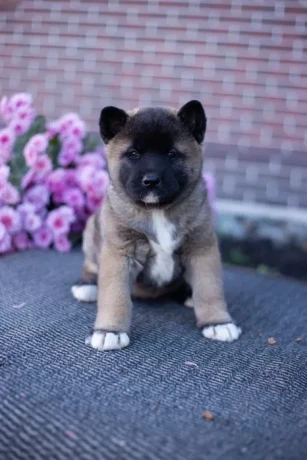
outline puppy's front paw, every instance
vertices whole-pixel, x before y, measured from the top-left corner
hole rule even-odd
[[[119,333],[98,331],[94,331],[93,334],[86,339],[85,343],[95,349],[102,351],[118,350],[126,347],[129,345],[130,341],[128,334],[123,332]]]
[[[242,332],[241,328],[232,323],[227,323],[227,324],[209,326],[203,327],[202,333],[207,339],[215,340],[231,342],[238,339]]]

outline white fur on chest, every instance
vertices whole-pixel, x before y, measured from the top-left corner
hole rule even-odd
[[[161,286],[168,283],[172,280],[174,271],[174,264],[173,253],[177,246],[178,246],[179,240],[175,238],[175,225],[166,218],[163,211],[153,211],[152,216],[152,222],[153,228],[157,241],[149,241],[155,253],[155,259],[151,269],[151,274],[158,286]]]

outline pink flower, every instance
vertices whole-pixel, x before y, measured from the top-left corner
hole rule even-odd
[[[24,226],[25,230],[30,231],[28,232],[33,232],[39,229],[42,225],[42,221],[40,217],[36,214],[35,213],[31,214],[29,212],[24,218]]]
[[[5,233],[4,237],[0,240],[0,253],[6,253],[11,251],[12,249],[12,239],[10,234],[6,233]]]
[[[0,165],[0,195],[7,185],[7,181],[10,173],[10,168],[6,165]]]
[[[27,166],[32,167],[34,166],[38,158],[39,152],[28,142],[25,147],[23,152]]]
[[[34,241],[36,247],[41,248],[46,248],[50,246],[53,240],[53,238],[52,233],[48,227],[44,226],[43,225],[40,229],[33,233],[33,237]]]
[[[62,140],[70,136],[72,136],[79,139],[83,139],[86,134],[86,126],[84,122],[80,118],[77,114],[73,113],[68,113],[60,118],[60,119],[53,123],[54,128],[56,128],[59,133]]]
[[[14,110],[25,106],[31,106],[33,102],[33,98],[32,98],[31,94],[27,93],[18,93],[14,95],[13,95],[10,100],[10,104],[13,108]]]
[[[14,132],[17,135],[23,134],[23,133],[27,132],[31,125],[34,119],[35,115],[35,113],[32,107],[24,106],[20,106],[16,111],[14,115],[14,117],[10,123],[10,127]]]
[[[26,232],[24,231],[20,231],[14,235],[13,240],[14,246],[19,250],[24,250],[28,248],[29,248],[29,238]]]
[[[76,218],[74,209],[73,208],[69,206],[64,205],[59,208],[58,209],[59,213],[65,217],[68,221],[70,223],[74,222]]]
[[[53,244],[60,251],[70,250],[69,231],[81,232],[89,215],[99,208],[108,185],[108,175],[104,169],[107,165],[102,150],[87,153],[83,155],[83,141],[87,131],[84,121],[75,113],[69,113],[48,124],[44,133],[36,134],[30,137],[23,150],[24,159],[29,169],[21,178],[22,195],[10,181],[10,169],[7,165],[12,156],[16,137],[28,132],[37,114],[32,105],[32,96],[27,93],[18,93],[9,98],[3,97],[0,103],[0,115],[8,126],[0,131],[0,252],[8,252],[17,249],[21,250],[32,247],[49,247]],[[49,143],[56,136],[62,145],[57,160],[61,167],[54,170],[52,160],[47,154]]]
[[[69,125],[68,126],[72,124],[77,120],[79,120],[79,116],[77,113],[71,112],[62,116],[58,121],[60,125],[60,126],[67,125]]]
[[[4,162],[7,162],[11,157],[11,151],[13,144],[15,140],[15,135],[13,131],[9,128],[5,128],[0,131],[0,164]]]
[[[10,171],[10,167],[6,165],[2,165],[1,167],[0,165],[0,180],[4,180],[6,181],[9,177]]]
[[[57,204],[62,203],[63,203],[63,191],[57,191],[52,194],[52,201]]]
[[[21,106],[21,107],[17,109],[16,114],[15,113],[17,119],[24,120],[28,119],[31,123],[34,120],[35,116],[35,111],[32,107],[28,106]]]
[[[52,139],[53,138],[58,134],[60,129],[60,125],[58,121],[54,121],[47,124],[47,133],[46,133],[48,140]]]
[[[10,150],[5,149],[0,146],[0,165],[7,163],[11,159],[12,153]]]
[[[62,149],[59,154],[58,161],[61,166],[65,167],[71,164],[74,160],[74,155],[69,152],[67,152],[63,149]]]
[[[54,240],[54,245],[57,250],[61,252],[68,252],[71,248],[71,244],[66,235],[64,234],[59,234],[61,235],[57,235]]]
[[[25,201],[34,205],[36,209],[40,209],[47,205],[49,202],[49,192],[46,186],[44,185],[36,185],[27,190],[27,191],[24,196]]]
[[[2,99],[0,107],[0,111],[2,116],[6,123],[10,123],[10,127],[16,135],[24,134],[29,128],[34,118],[35,114],[34,110],[31,105],[32,103],[32,95],[25,93],[19,93],[14,95],[13,95],[9,101],[5,98]]]
[[[48,189],[52,192],[56,192],[63,191],[65,187],[65,182],[66,172],[63,168],[59,168],[50,173],[47,178],[47,185]]]
[[[31,143],[36,149],[39,153],[43,153],[46,149],[48,145],[48,141],[45,135],[43,134],[37,134],[33,136],[30,141]]]
[[[48,213],[48,212],[47,208],[43,207],[45,208],[42,208],[38,210],[36,210],[36,214],[40,217],[42,221],[44,221]]]
[[[102,202],[102,197],[88,196],[86,200],[86,205],[89,211],[92,213],[96,212],[99,208]]]
[[[6,148],[6,149],[10,149],[12,146],[14,142],[15,138],[13,131],[8,128],[5,128],[0,131],[0,146]]]
[[[80,186],[85,193],[87,190],[88,185],[92,183],[92,180],[95,172],[95,168],[92,166],[84,166],[86,167],[78,168],[77,173],[78,181]]]
[[[15,118],[11,121],[10,126],[10,127],[13,131],[15,135],[21,135],[28,131],[29,127],[30,127],[31,123],[28,119],[23,120],[21,119]]]
[[[36,175],[34,170],[30,169],[22,178],[21,183],[21,185],[23,189],[27,189],[27,188],[35,183],[35,177]]]
[[[30,203],[25,202],[21,204],[17,207],[18,214],[19,213],[22,219],[23,218],[28,214],[32,214],[35,213],[35,206]]]
[[[24,155],[27,165],[31,167],[32,166],[34,165],[37,159],[39,154],[44,153],[46,150],[48,145],[48,141],[47,137],[43,134],[37,134],[30,138],[24,149]]]
[[[84,204],[84,196],[80,189],[75,187],[74,188],[70,188],[66,189],[63,193],[63,201],[68,205],[74,208],[81,208]]]
[[[70,224],[69,220],[61,211],[61,207],[50,212],[46,220],[47,225],[48,227],[52,232],[54,236],[57,236],[61,234],[67,234],[69,230]]]
[[[78,156],[74,153],[71,151],[66,151],[64,148],[59,154],[58,161],[60,165],[65,167],[77,161]]]
[[[78,139],[77,138],[69,137],[63,141],[62,149],[59,155],[58,161],[61,166],[67,166],[71,164],[72,163],[77,163],[79,159],[79,156],[81,152],[83,147],[82,142]]]
[[[94,153],[89,153],[83,154],[80,158],[78,163],[79,167],[91,166],[96,169],[102,169],[105,165],[105,161],[103,157],[98,153],[96,152],[92,152]]]
[[[20,230],[21,226],[21,219],[19,214],[12,207],[8,206],[2,206],[0,209],[0,223],[2,223],[9,233],[15,233]]]
[[[71,135],[74,136],[79,139],[83,139],[85,137],[86,131],[86,126],[84,122],[82,120],[78,119],[73,122],[69,130]]]
[[[39,156],[33,166],[33,170],[35,171],[36,175],[37,178],[40,179],[44,178],[52,169],[52,163],[50,159],[47,155],[44,154]]]
[[[0,102],[0,114],[2,114],[2,111],[6,108],[8,104],[8,100],[7,96],[3,96]]]
[[[66,151],[70,151],[77,155],[79,155],[81,152],[83,148],[83,144],[82,144],[81,140],[73,137],[70,137],[66,139],[65,138],[64,145]]]
[[[109,182],[109,177],[107,172],[103,170],[99,171],[93,170],[91,174],[86,173],[86,174],[83,178],[83,190],[89,195],[93,197],[100,198],[104,195],[107,189]]]
[[[65,183],[67,187],[74,187],[78,185],[77,175],[76,174],[76,170],[74,169],[69,169],[65,170]]]
[[[14,110],[12,106],[9,103],[8,98],[4,96],[1,100],[0,105],[0,114],[4,121],[8,124],[12,119],[14,114]]]
[[[4,203],[13,205],[18,203],[20,200],[20,195],[16,187],[14,187],[11,183],[7,183],[3,188],[2,191],[0,186],[0,198]]]
[[[0,242],[3,239],[6,233],[6,231],[7,231],[5,226],[0,222]]]
[[[109,184],[109,176],[107,172],[103,170],[99,171],[96,171],[93,178],[93,184],[94,188],[93,195],[98,196],[103,196],[107,189]]]
[[[70,135],[72,126],[81,121],[78,115],[79,114],[72,113],[68,113],[60,118],[58,121],[60,135],[62,139]]]

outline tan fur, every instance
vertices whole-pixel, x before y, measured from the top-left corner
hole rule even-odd
[[[130,327],[132,308],[131,296],[146,298],[155,298],[166,293],[174,287],[158,289],[148,287],[136,282],[137,276],[153,256],[152,248],[150,242],[154,237],[151,220],[151,211],[137,206],[129,199],[119,183],[118,174],[121,153],[129,143],[129,139],[120,133],[108,143],[108,163],[111,182],[102,208],[88,221],[84,235],[83,249],[85,254],[83,277],[85,281],[98,273],[98,311],[95,325],[96,329],[119,332],[128,332]],[[185,269],[185,280],[191,285],[193,293],[192,299],[198,326],[202,327],[208,324],[219,324],[231,321],[224,298],[223,291],[220,257],[212,222],[211,212],[203,186],[201,175],[202,165],[202,146],[187,139],[182,139],[179,149],[189,153],[190,157],[188,162],[189,186],[175,205],[165,209],[165,215],[175,226],[180,245],[177,250],[178,256]],[[138,112],[136,108],[130,115]],[[174,109],[169,110],[176,115]]]
[[[201,327],[207,324],[214,324],[230,322],[231,318],[228,312],[223,293],[221,266],[219,252],[215,236],[200,248],[196,245],[191,247],[185,262],[186,268],[185,276],[192,288],[192,301],[197,321],[197,325]]]
[[[129,262],[127,257],[115,248],[109,245],[103,245],[101,249],[100,257],[103,264],[103,269],[99,271],[98,284],[99,282],[98,303],[99,307],[95,324],[95,329],[104,329],[110,331],[121,332],[125,332],[129,330],[130,324],[132,307],[130,283],[129,280]]]
[[[128,331],[130,326],[131,306],[131,296],[146,298],[155,298],[168,293],[166,288],[156,291],[134,283],[137,269],[134,274],[129,269],[129,260],[139,260],[141,264],[145,262],[151,251],[149,243],[133,228],[140,223],[144,226],[145,231],[149,212],[129,207],[110,189],[108,198],[97,217],[101,224],[102,234],[101,242],[104,241],[100,248],[94,245],[87,247],[91,256],[99,254],[97,263],[100,267],[98,280],[99,284],[98,311],[95,328],[116,331]],[[186,279],[192,287],[193,293],[193,303],[198,326],[203,326],[207,324],[224,323],[231,320],[224,300],[221,276],[221,267],[219,253],[211,222],[211,213],[207,204],[196,194],[178,207],[178,220],[184,239],[181,249],[186,270]],[[93,273],[97,272],[97,266],[90,261],[86,252],[86,259],[84,265],[84,271]],[[85,236],[85,241],[93,241],[94,225],[89,224],[86,229]],[[117,207],[119,212],[115,213],[111,203]],[[169,214],[173,217],[174,209]]]

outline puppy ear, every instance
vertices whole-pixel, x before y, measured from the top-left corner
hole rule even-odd
[[[202,143],[204,136],[206,128],[206,117],[205,112],[201,103],[196,100],[192,100],[184,105],[179,111],[177,115],[181,121],[188,129],[194,137],[198,143]]]
[[[106,144],[122,130],[126,123],[128,115],[124,110],[111,106],[107,107],[103,108],[101,112],[99,121],[100,133],[103,140]]]

